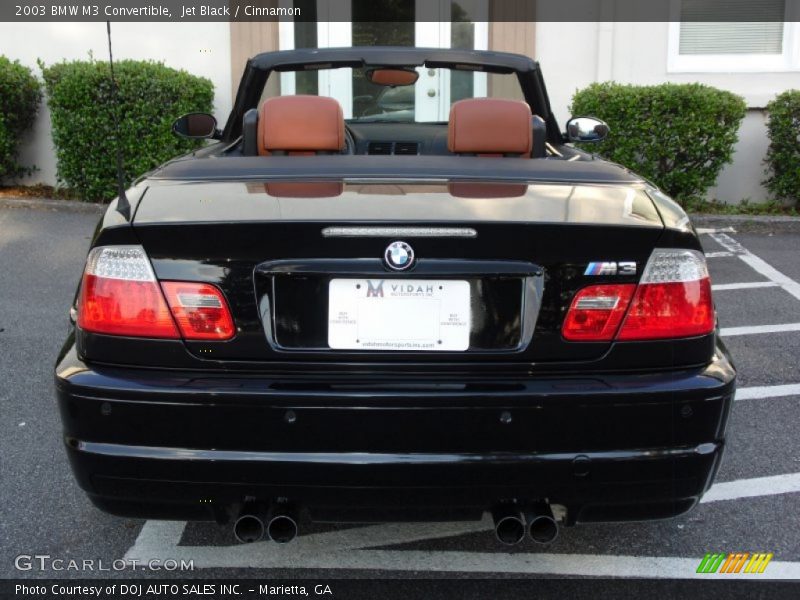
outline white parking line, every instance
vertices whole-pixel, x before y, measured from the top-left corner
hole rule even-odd
[[[179,546],[186,523],[171,521],[147,521],[135,543],[124,556],[125,560],[143,563],[154,559],[193,560],[196,568],[267,568],[354,569],[398,571],[555,574],[566,575],[634,577],[695,577],[700,558],[662,557],[574,554],[438,551],[382,550],[372,548],[492,531],[491,519],[486,514],[482,521],[445,523],[390,523],[301,536],[290,545],[280,545],[269,542],[229,546]],[[800,473],[716,483],[702,499],[703,504],[752,497],[800,492]],[[778,562],[772,562],[760,579],[777,579],[800,578],[800,562]]]
[[[283,568],[338,569],[461,573],[545,574],[587,576],[682,578],[709,577],[695,572],[702,557],[689,558],[574,554],[436,551],[357,550],[348,552],[332,551],[312,557],[263,541],[257,548],[244,547],[248,565],[253,568]],[[768,580],[773,579],[800,579],[800,562],[772,561],[764,573],[754,575],[741,573],[732,575],[714,574],[714,579],[727,578]],[[193,559],[196,568],[242,568],[241,562],[230,563],[217,553],[212,556],[195,554],[196,548],[178,548],[178,559]]]
[[[762,275],[775,282],[796,298],[800,300],[800,284],[796,282],[787,276],[780,272],[757,256],[747,253],[738,257]]]
[[[386,550],[342,548],[332,536],[324,549],[302,537],[289,545],[280,545],[265,541],[253,544],[222,547],[210,547],[174,546],[170,548],[141,548],[141,553],[129,552],[125,559],[145,562],[154,559],[191,560],[196,568],[263,568],[342,569],[394,571],[547,574],[589,576],[694,578],[700,575],[695,572],[702,556],[690,558],[578,554],[439,551]],[[800,562],[773,561],[764,573],[756,576],[760,579],[800,579]],[[740,579],[751,577],[742,573],[732,576]],[[716,573],[715,578],[726,576]],[[472,533],[471,529],[462,533]]]
[[[765,325],[757,326],[746,326],[721,328],[720,332],[723,337],[728,337],[744,335],[800,331],[800,323],[788,323],[786,324]]]
[[[727,235],[728,232],[718,231],[709,231],[710,237],[713,239],[725,249],[735,255],[744,254],[748,252],[739,242]]]
[[[147,520],[143,526],[133,546],[125,555],[125,560],[133,552],[161,551],[165,548],[176,546],[178,545],[185,529],[187,523],[183,521],[163,521]]]
[[[721,251],[717,252],[709,252],[705,253],[706,258],[715,258],[730,257],[735,255],[731,252],[725,251]]]
[[[684,579],[709,576],[695,572],[702,557],[693,558],[545,553],[503,553],[444,551],[360,551],[348,555],[339,568],[427,571],[446,572],[553,574],[555,575],[678,578]],[[795,579],[800,577],[800,562],[770,562],[768,568],[763,574],[752,576],[746,574],[745,578],[774,579]],[[713,577],[735,578],[742,576],[716,574]],[[337,568],[336,561],[330,561],[328,568]]]
[[[716,291],[760,288],[779,287],[778,283],[771,281],[762,281],[760,282],[748,282],[725,284],[720,284],[712,285],[712,290]]]
[[[736,230],[731,226],[723,228],[697,228],[696,230],[698,234],[713,234],[722,232],[727,233],[736,233]]]
[[[712,233],[711,237],[725,249],[735,254],[743,261],[760,274],[779,285],[796,298],[800,300],[800,284],[776,269],[759,257],[753,254],[738,242],[725,233]]]
[[[773,476],[736,480],[727,482],[715,483],[702,499],[700,503],[705,503],[732,500],[752,497],[778,495],[789,493],[800,493],[800,473],[790,473]]]
[[[579,554],[440,551],[388,550],[372,549],[372,546],[385,546],[441,537],[446,531],[447,537],[491,530],[491,522],[486,518],[478,523],[426,524],[389,524],[304,536],[289,545],[280,545],[265,541],[253,544],[230,546],[178,546],[175,532],[184,524],[173,522],[147,522],[135,546],[125,556],[126,560],[144,562],[155,559],[192,560],[195,568],[286,568],[442,572],[503,573],[551,574],[589,576],[690,578],[698,576],[696,570],[701,558],[661,557]],[[800,562],[774,561],[758,579],[779,579],[800,578]],[[749,576],[740,574],[737,578],[745,578]]]
[[[800,396],[800,384],[787,384],[785,385],[763,386],[757,386],[741,388],[737,389],[735,396],[735,400],[760,399],[778,397],[792,396],[796,395]]]

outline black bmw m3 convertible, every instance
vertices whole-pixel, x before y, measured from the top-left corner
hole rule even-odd
[[[169,162],[144,176],[110,205],[97,228],[71,313],[73,328],[55,367],[66,449],[79,484],[99,508],[117,515],[230,522],[239,541],[293,539],[300,514],[314,521],[354,522],[475,519],[490,511],[500,542],[552,541],[563,524],[671,517],[691,509],[710,486],[720,463],[737,374],[718,334],[707,266],[696,232],[680,207],[643,178],[572,145],[608,136],[607,125],[591,116],[572,118],[563,132],[552,113],[539,66],[528,57],[491,52],[374,47],[265,53],[248,61],[229,120],[221,132],[210,115],[185,115],[174,122],[176,134],[213,140],[198,151]],[[285,74],[323,71],[350,70],[362,93],[346,106],[324,95],[270,93]],[[413,99],[425,93],[422,78],[433,69],[453,80],[448,121],[427,119]]]

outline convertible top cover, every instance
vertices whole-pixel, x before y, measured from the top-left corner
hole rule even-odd
[[[493,158],[450,156],[371,156],[330,155],[326,156],[308,156],[299,161],[295,157],[275,156],[266,161],[261,157],[217,157],[205,159],[185,158],[172,161],[148,176],[149,181],[166,180],[203,180],[302,179],[358,178],[405,179],[441,179],[583,183],[641,183],[643,179],[625,168],[605,161],[523,160],[516,159],[498,160]]]

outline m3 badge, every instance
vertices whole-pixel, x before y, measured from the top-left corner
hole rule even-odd
[[[637,271],[637,263],[633,261],[603,261],[599,262],[590,262],[587,267],[584,273],[585,276],[629,276],[636,275]]]

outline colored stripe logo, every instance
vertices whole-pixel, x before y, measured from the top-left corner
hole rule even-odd
[[[763,573],[767,566],[774,556],[773,553],[755,553],[740,552],[736,553],[706,553],[696,570],[697,573],[708,574],[718,573],[719,574],[737,574],[741,573],[758,574]]]
[[[599,275],[617,275],[617,263],[615,262],[605,261],[607,262],[590,262],[585,270],[584,275],[590,275],[594,276]]]

